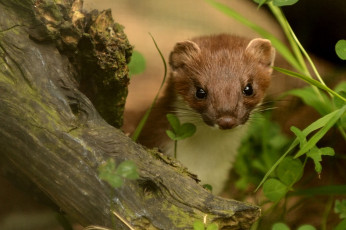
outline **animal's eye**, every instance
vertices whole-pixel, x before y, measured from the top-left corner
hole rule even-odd
[[[196,92],[195,94],[196,98],[201,99],[205,99],[207,97],[207,93],[204,89],[200,88],[198,88],[197,87]]]
[[[246,96],[250,96],[253,95],[253,89],[251,84],[249,84],[251,83],[247,84],[243,90],[243,94]]]

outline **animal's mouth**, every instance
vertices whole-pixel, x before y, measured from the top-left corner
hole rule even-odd
[[[234,118],[236,117],[228,116],[222,116],[216,120],[216,124],[219,128],[220,129],[224,130],[231,129],[239,125],[238,119]]]
[[[229,130],[235,128],[240,125],[244,124],[245,122],[244,123],[240,121],[236,118],[231,116],[223,116],[214,120],[206,119],[203,118],[205,124],[209,125],[208,126],[216,128],[222,130]]]

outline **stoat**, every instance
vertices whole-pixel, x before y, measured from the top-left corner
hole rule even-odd
[[[202,183],[212,185],[214,194],[220,193],[226,181],[242,137],[246,130],[246,124],[252,112],[262,101],[271,79],[272,69],[275,56],[275,51],[269,40],[259,38],[251,39],[231,35],[221,34],[222,35],[204,36],[177,43],[169,56],[170,74],[164,96],[159,100],[141,134],[139,142],[148,147],[159,147],[165,154],[173,155],[173,143],[164,132],[170,128],[166,116],[167,112],[176,114],[182,123],[187,122],[193,123],[197,128],[196,133],[191,137],[178,142],[177,157],[191,172],[197,174]]]

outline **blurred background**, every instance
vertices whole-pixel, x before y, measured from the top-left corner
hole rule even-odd
[[[161,83],[163,75],[163,64],[149,33],[154,37],[166,60],[175,43],[200,35],[220,33],[228,33],[240,35],[252,38],[259,36],[254,31],[215,9],[202,0],[84,0],[85,10],[99,9],[100,10],[111,8],[114,20],[125,27],[125,32],[135,49],[144,55],[146,62],[146,69],[143,73],[133,76],[130,83],[125,115],[125,132],[132,132],[140,116],[152,101]],[[311,53],[318,64],[318,69],[322,72],[327,83],[334,85],[338,82],[345,79],[345,61],[341,61],[335,54],[334,47],[337,41],[341,39],[346,39],[346,0],[327,1],[323,0],[300,0],[296,5],[283,7],[288,20],[305,48]],[[54,212],[37,202],[29,195],[17,189],[4,179],[0,178],[1,187],[0,192],[0,230],[27,230],[62,229],[59,225]],[[278,37],[285,41],[283,34],[275,20],[265,7],[258,9],[256,4],[251,0],[219,0],[250,20],[255,22]],[[319,115],[303,108],[290,112],[290,103],[298,103],[293,99],[285,104],[285,117],[276,115],[281,118],[281,128],[288,133],[289,128],[292,124],[302,127]],[[269,94],[273,98],[286,90],[302,86],[302,82],[278,75],[274,77]],[[301,117],[308,117],[306,123]],[[311,212],[317,210],[312,207]]]

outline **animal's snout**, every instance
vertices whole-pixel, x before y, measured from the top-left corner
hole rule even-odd
[[[230,116],[223,116],[217,119],[217,124],[220,129],[231,129],[237,126],[237,122],[235,118]]]

